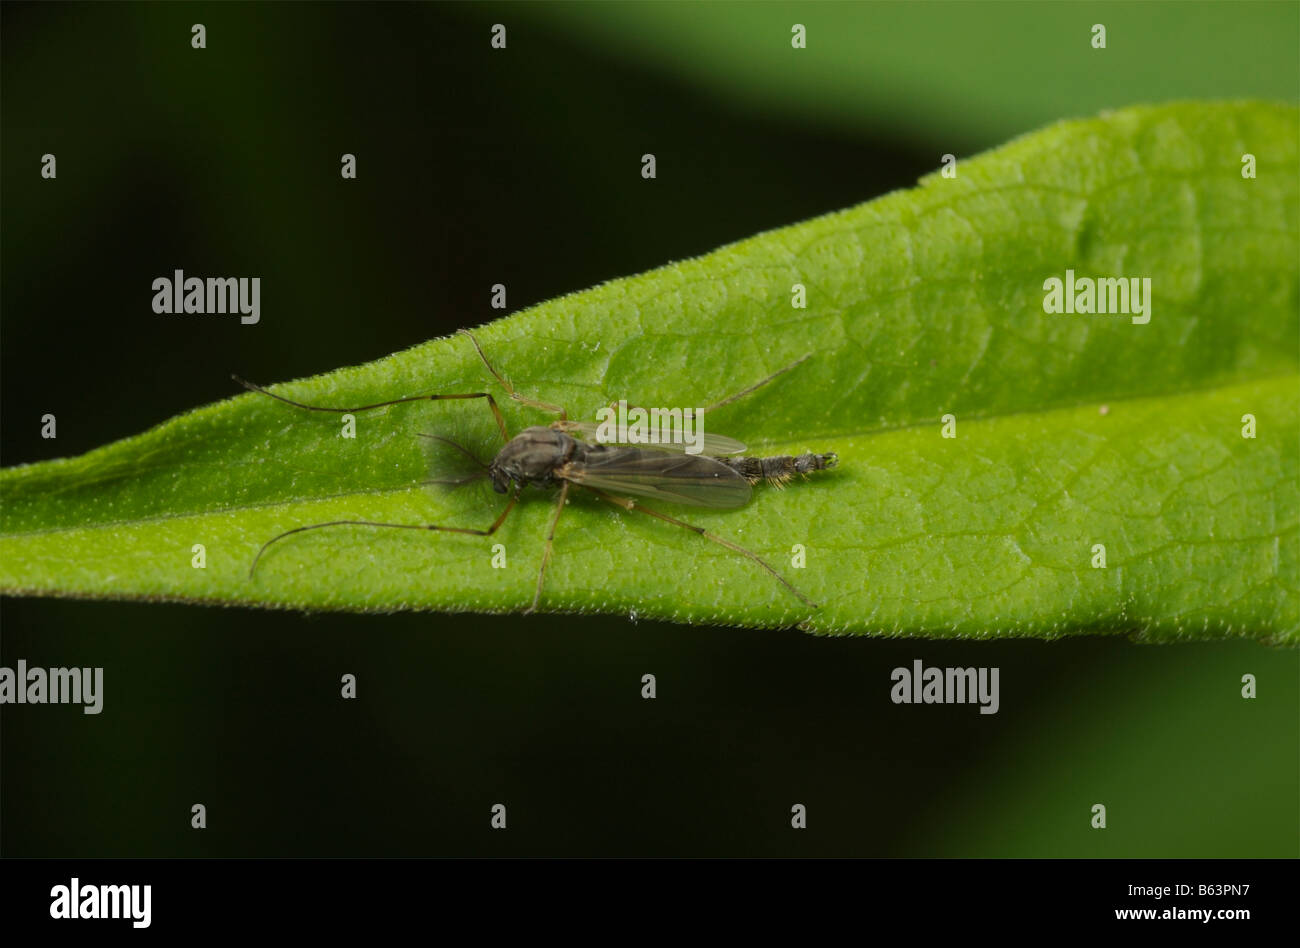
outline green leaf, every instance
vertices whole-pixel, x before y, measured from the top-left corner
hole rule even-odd
[[[707,406],[803,356],[812,357],[761,390],[706,417],[706,430],[743,439],[754,453],[838,452],[841,465],[780,490],[760,485],[745,509],[664,509],[757,552],[821,605],[814,612],[750,561],[695,534],[575,491],[559,525],[541,608],[760,626],[800,623],[813,632],[977,636],[1125,632],[1156,640],[1243,636],[1294,645],[1300,637],[1297,530],[1300,525],[1300,210],[1297,109],[1261,103],[1188,103],[1131,109],[1054,126],[922,181],[920,187],[541,305],[475,332],[488,356],[526,395],[565,405],[580,420],[618,397],[645,406]],[[341,526],[297,535],[272,546],[251,580],[248,568],[263,541],[294,527],[343,517],[485,528],[504,505],[487,489],[421,485],[447,451],[420,433],[450,434],[489,456],[501,443],[483,400],[411,403],[357,415],[355,440],[341,437],[340,419],[244,393],[83,456],[0,471],[0,589],[13,594],[135,598],[338,610],[519,610],[530,604],[554,496],[532,490],[492,538]],[[317,405],[353,405],[430,392],[500,392],[465,337],[437,340],[370,364],[274,388],[280,394]],[[1044,281],[1070,268],[1080,276],[1151,278],[1151,319],[1044,313]],[[506,400],[503,409],[511,432],[553,416]],[[807,308],[792,307],[792,285],[806,286]],[[1258,177],[1242,178],[1244,153],[1255,155]],[[206,547],[206,569],[192,567],[193,545]],[[942,437],[942,415],[954,416],[956,438]],[[791,568],[794,546],[805,547],[806,567]],[[506,567],[492,568],[493,545],[504,547]],[[1096,544],[1105,545],[1106,568],[1093,568]],[[1244,415],[1255,417],[1255,438],[1243,437]]]

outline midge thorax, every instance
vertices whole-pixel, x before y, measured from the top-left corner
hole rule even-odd
[[[592,443],[574,435],[595,436],[597,424],[571,421],[562,407],[521,396],[488,360],[471,332],[460,330],[470,339],[483,363],[510,398],[525,405],[560,415],[550,426],[529,426],[510,438],[497,403],[489,392],[413,396],[351,408],[314,406],[294,401],[234,376],[246,388],[302,409],[338,413],[355,413],[408,402],[485,398],[505,444],[486,465],[463,446],[433,435],[476,462],[481,470],[470,478],[487,477],[496,492],[511,495],[505,509],[487,529],[358,520],[340,520],[297,527],[269,539],[258,552],[250,569],[250,579],[269,546],[289,536],[309,530],[341,526],[440,531],[483,536],[493,535],[507,519],[525,486],[561,487],[548,531],[534,596],[526,612],[533,612],[539,603],[556,528],[571,487],[583,488],[629,511],[638,511],[694,532],[754,561],[808,606],[817,607],[760,556],[702,528],[646,507],[626,494],[673,503],[718,509],[737,508],[749,502],[752,485],[762,480],[781,488],[794,477],[835,467],[835,453],[761,457],[737,456],[746,449],[740,441],[713,434],[701,435],[702,453],[690,454],[671,444]],[[752,386],[700,411],[709,412],[742,398],[802,363],[806,356]],[[618,443],[630,440],[622,428],[614,433]]]

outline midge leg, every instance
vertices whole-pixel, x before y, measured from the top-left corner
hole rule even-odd
[[[801,364],[811,357],[811,352],[773,373],[767,377],[739,392],[723,399],[703,409],[703,412],[710,412],[735,402],[768,384]]]
[[[248,389],[265,395],[271,398],[302,409],[313,411],[339,413],[356,413],[393,405],[421,401],[453,400],[486,398],[494,417],[504,442],[510,441],[501,412],[491,394],[487,393],[443,394],[434,394],[405,397],[357,407],[344,408],[317,406],[299,402],[271,392],[260,386],[250,382],[237,375],[232,375],[232,379]]]
[[[519,492],[517,488],[506,507],[488,529],[461,528],[422,524],[407,524],[361,520],[340,520],[320,523],[294,528],[280,534],[264,543],[256,555],[249,572],[249,578],[252,579],[258,564],[263,555],[270,546],[292,535],[311,530],[344,525],[413,530],[421,530],[451,532],[479,536],[491,536],[501,527],[514,507],[519,497]]]
[[[434,394],[404,397],[356,407],[333,407],[312,405],[296,401],[274,393],[233,373],[232,379],[249,390],[304,410],[338,413],[356,413],[394,405],[422,401],[486,398],[504,442],[508,443],[510,439],[499,407],[490,393]],[[499,382],[510,398],[522,404],[539,409],[559,413],[561,420],[568,420],[565,408],[517,394],[511,383],[496,370],[488,360],[477,340],[469,330],[462,329],[458,331],[467,336],[490,374]]]
[[[485,355],[477,340],[469,330],[461,329],[457,331],[468,337],[473,344],[480,358],[489,372],[493,375],[507,393],[510,398],[522,404],[539,409],[558,413],[562,421],[567,420],[567,414],[564,408],[535,399],[531,399],[516,393],[512,384],[494,368]]]
[[[563,481],[561,487],[555,512],[551,521],[549,531],[545,542],[544,553],[539,571],[534,598],[530,606],[524,611],[525,615],[535,612],[539,603],[544,581],[545,572],[552,554],[553,540],[558,522],[567,502],[567,497],[570,485],[569,481]]]
[[[680,526],[749,558],[760,566],[803,602],[813,608],[821,608],[818,604],[805,596],[770,565],[756,554],[698,526],[690,524],[646,507],[628,498],[619,497],[589,486],[586,488],[598,496],[629,511],[638,511],[667,522]]]
[[[761,388],[800,365],[811,357],[812,353],[809,353],[741,391],[725,398],[700,410],[701,414],[710,412],[735,402]],[[610,409],[617,409],[618,401],[610,402]],[[687,410],[694,414],[694,409]],[[629,408],[636,407],[629,404]]]

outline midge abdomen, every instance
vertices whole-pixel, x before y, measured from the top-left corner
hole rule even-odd
[[[802,475],[834,467],[838,459],[835,453],[816,454],[806,453],[796,456],[788,456],[721,458],[716,459],[742,476],[752,485],[763,479],[780,489],[797,474]]]

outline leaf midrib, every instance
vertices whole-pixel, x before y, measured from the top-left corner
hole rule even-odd
[[[166,523],[225,514],[283,509],[333,500],[367,496],[380,497],[404,495],[428,485],[415,483],[401,487],[359,488],[328,494],[314,494],[292,499],[252,503],[167,514],[1,533],[0,538],[17,538],[53,535],[68,532],[105,530],[154,523]],[[995,421],[1010,418],[1076,411],[1097,404],[1122,404],[1145,401],[1161,401],[1236,388],[1267,384],[1293,378],[1300,384],[1300,371],[1212,385],[1187,387],[1167,394],[1126,396],[1112,399],[1093,398],[1063,406],[1056,405],[984,415],[973,415],[961,419],[966,423]],[[934,419],[892,427],[816,434],[808,437],[843,440],[875,437],[935,425]],[[796,449],[806,444],[809,438],[798,438],[765,443],[762,453],[781,453],[782,448]],[[245,462],[240,467],[254,467],[253,463]],[[207,466],[230,467],[213,463]],[[751,446],[750,454],[759,453]]]

